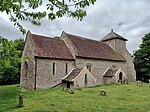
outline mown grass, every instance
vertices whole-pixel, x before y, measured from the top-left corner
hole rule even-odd
[[[20,91],[19,86],[20,85],[0,86],[0,112],[6,112],[4,111],[15,112],[150,112],[150,87],[145,82],[143,86],[137,86],[133,83],[129,83],[131,84],[113,85],[102,85],[98,87],[92,88],[87,88],[80,90],[74,90],[74,94],[69,94],[69,93],[64,91],[63,92],[61,88],[55,88],[42,90],[30,91]],[[24,106],[21,108],[18,107],[18,96],[19,94],[23,94],[24,98]],[[99,93],[100,89],[106,89],[107,91],[107,95],[105,96],[100,96]]]

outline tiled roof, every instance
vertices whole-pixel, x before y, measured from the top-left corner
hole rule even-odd
[[[118,53],[114,51],[111,47],[104,43],[98,41],[85,38],[73,35],[66,33],[67,37],[68,36],[75,48],[75,49],[77,52],[76,56],[80,57],[93,58],[99,59],[110,60],[125,61],[125,59]]]
[[[104,75],[104,77],[112,77],[113,75],[113,70],[112,69],[108,69]]]
[[[41,57],[53,58],[62,59],[73,59],[73,57],[70,52],[68,48],[64,42],[64,41],[58,38],[52,38],[44,36],[33,34],[31,34],[33,40],[35,45],[36,56]]]
[[[78,76],[78,75],[82,70],[83,69],[75,68],[77,69],[73,69],[71,73],[66,77],[62,80],[64,81],[68,81],[72,82],[72,80]]]
[[[108,34],[102,39],[100,40],[103,42],[108,40],[115,39],[115,38],[120,39],[126,41],[128,40],[118,34],[114,32],[113,31],[113,30]]]
[[[104,77],[113,77],[116,73],[118,70],[116,70],[108,69],[104,75]]]

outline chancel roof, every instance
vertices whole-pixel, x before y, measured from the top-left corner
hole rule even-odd
[[[76,56],[86,58],[90,58],[99,59],[110,60],[121,61],[125,61],[125,60],[120,54],[116,52],[108,45],[102,42],[94,40],[89,39],[74,35],[66,33],[66,34],[69,38],[73,45],[74,45],[75,49],[77,52]]]

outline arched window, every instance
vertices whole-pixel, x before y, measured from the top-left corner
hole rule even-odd
[[[66,63],[66,74],[68,74],[68,63]]]
[[[55,68],[56,70],[55,66],[56,66],[54,62],[53,64],[53,75],[55,75]]]
[[[91,73],[92,69],[92,64],[88,63],[86,65],[87,68]]]
[[[119,80],[123,81],[122,80],[122,72],[120,72],[119,75]]]
[[[28,64],[26,60],[24,65],[25,67],[25,78],[27,78],[28,74]]]
[[[87,74],[85,74],[85,83],[87,83]]]

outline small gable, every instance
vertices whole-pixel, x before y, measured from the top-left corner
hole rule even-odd
[[[121,83],[125,83],[128,79],[127,76],[123,70],[121,68],[114,70],[110,68],[109,68],[104,72],[103,77],[103,81],[105,84],[114,83],[119,83],[117,82]]]
[[[114,75],[114,71],[111,69],[107,69],[103,76],[104,77],[113,77]]]
[[[63,81],[66,81],[73,82],[73,81],[79,74],[82,70],[83,69],[76,68],[72,70],[68,75],[63,78]]]
[[[120,67],[114,75],[116,78],[115,77],[116,81],[117,83],[120,79],[120,81],[124,81],[128,80],[126,73],[125,73]]]
[[[87,67],[82,68],[84,69],[80,69],[76,68],[71,71],[67,76],[62,79],[62,82],[64,86],[66,82],[67,85],[69,85],[70,83],[71,87],[73,88],[82,87],[80,88],[85,87],[91,87],[95,86],[96,82],[96,80],[89,70],[88,71]],[[70,86],[66,86],[69,87],[70,87]]]

